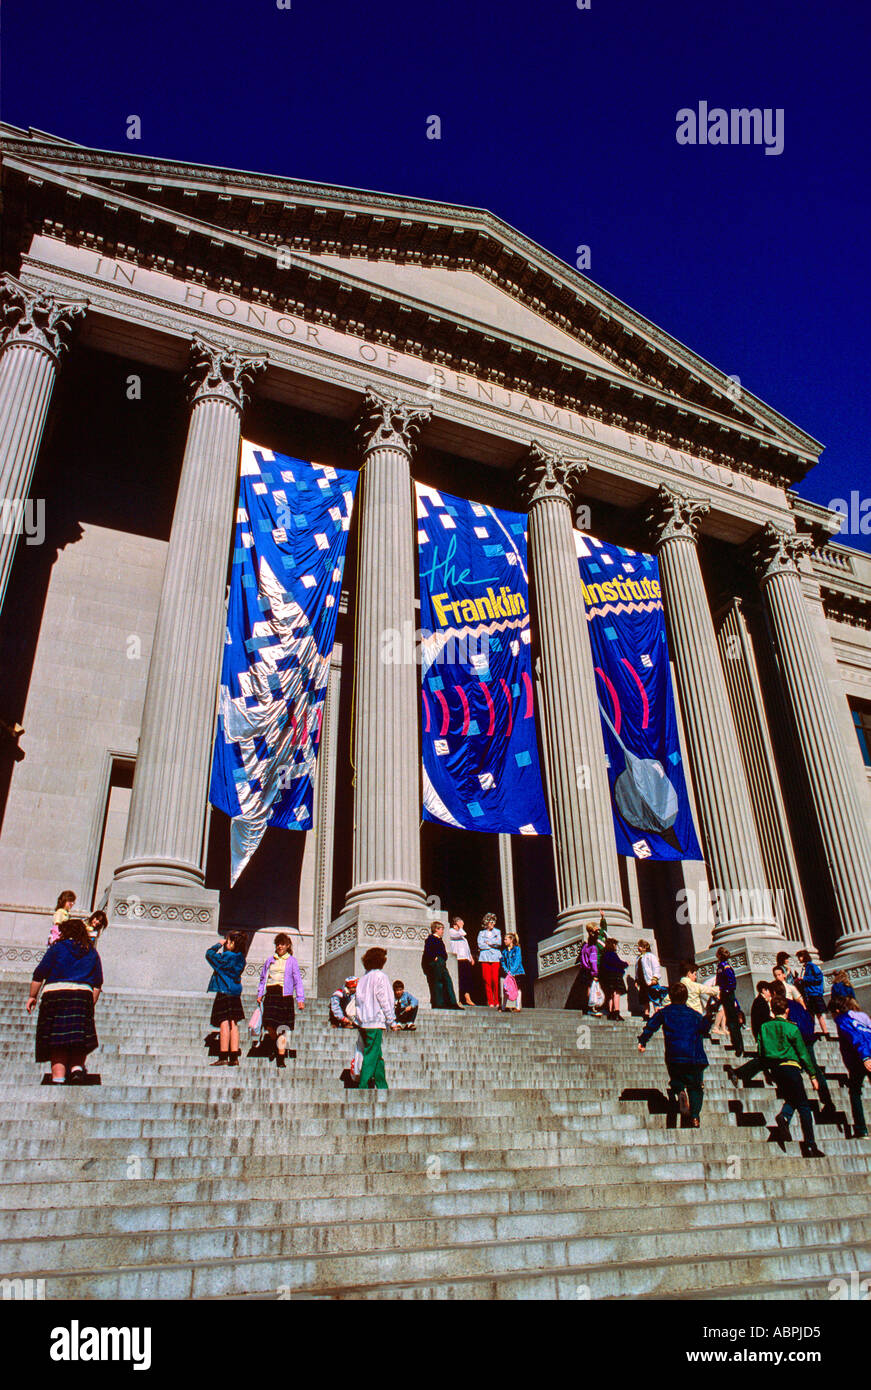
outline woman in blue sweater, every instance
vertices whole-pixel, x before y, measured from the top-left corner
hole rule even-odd
[[[213,1066],[238,1066],[240,1057],[238,1023],[244,1016],[241,981],[246,962],[244,953],[246,940],[244,932],[230,931],[223,942],[219,942],[205,953],[206,960],[214,969],[207,991],[216,995],[210,1019],[211,1025],[219,1028],[219,1056]]]
[[[94,1007],[101,991],[103,976],[100,958],[90,939],[85,923],[78,919],[69,919],[59,924],[59,939],[48,948],[34,971],[25,1011],[32,1013],[42,990],[36,1034],[36,1062],[50,1061],[52,1084],[81,1084],[85,1079],[85,1059],[98,1045],[94,1019]]]

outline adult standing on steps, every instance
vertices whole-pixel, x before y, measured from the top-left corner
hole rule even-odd
[[[459,996],[462,1003],[474,1007],[472,995],[474,984],[474,959],[467,937],[462,916],[453,916],[449,925],[449,943],[451,951],[457,959]]]
[[[796,979],[796,984],[803,995],[805,1006],[814,1019],[818,1020],[822,1036],[827,1038],[828,1032],[825,1016],[825,980],[822,970],[812,959],[809,950],[800,950],[797,954],[797,959],[801,964],[801,973]]]
[[[94,1019],[94,1008],[101,991],[103,976],[100,958],[88,934],[85,923],[78,919],[68,919],[59,924],[60,939],[49,946],[33,973],[26,1011],[32,1013],[42,988],[36,1035],[36,1062],[50,1061],[52,1084],[79,1084],[85,1080],[85,1059],[98,1045]]]
[[[719,994],[720,1005],[724,1012],[729,1035],[736,1057],[743,1056],[744,1048],[741,1019],[741,1011],[736,998],[737,979],[730,963],[730,953],[727,947],[721,945],[716,954],[717,963],[715,981]]]
[[[383,1032],[385,1027],[393,1031],[397,1030],[392,986],[383,968],[388,957],[384,948],[372,947],[363,955],[363,964],[365,973],[358,983],[356,994],[356,1021],[359,1032],[362,1055],[362,1063],[357,1084],[359,1089],[366,1089],[371,1081],[377,1089],[388,1089],[382,1053]]]
[[[444,943],[444,924],[438,921],[433,921],[431,931],[424,944],[423,957],[423,969],[430,987],[431,1005],[433,1009],[446,1008],[454,1009],[463,1008],[457,1002],[447,964],[447,950]]]
[[[272,1042],[277,1068],[284,1068],[288,1033],[295,1029],[295,998],[301,1011],[305,1005],[305,993],[298,963],[294,955],[290,935],[280,932],[274,939],[274,954],[263,963],[258,988],[258,1002],[263,1002],[262,1025]]]
[[[496,924],[496,914],[488,913],[482,919],[482,925],[477,937],[478,953],[485,990],[487,1007],[499,1008],[499,974],[502,946],[502,936]]]
[[[638,989],[639,1001],[644,1018],[649,1018],[661,1005],[668,993],[661,983],[661,968],[659,960],[649,941],[642,939],[637,943],[638,957],[636,968],[636,984]]]
[[[605,941],[599,964],[599,979],[605,998],[605,1009],[606,1017],[615,1021],[623,1021],[620,1009],[620,997],[626,990],[624,975],[629,963],[621,958],[617,952],[616,938],[608,937]]]
[[[599,957],[600,953],[599,946],[600,928],[593,924],[587,924],[586,929],[587,939],[580,951],[580,967],[577,981],[580,992],[580,1007],[585,1014],[596,1013],[596,1009],[589,1001],[594,982],[598,983]]]
[[[238,1066],[240,1053],[238,1023],[244,1016],[241,979],[245,966],[245,935],[241,932],[230,931],[223,940],[205,952],[205,958],[214,969],[207,991],[216,995],[210,1019],[211,1025],[219,1028],[219,1056],[213,1066]]]
[[[708,1062],[702,1040],[710,1031],[714,1016],[709,1010],[702,1016],[687,1004],[688,996],[686,986],[680,981],[669,988],[670,1004],[659,1010],[647,1021],[638,1041],[638,1051],[643,1054],[650,1037],[661,1027],[664,1035],[665,1059],[669,1077],[669,1093],[678,1103],[682,1117],[694,1128],[699,1128],[703,1097],[703,1074]]]

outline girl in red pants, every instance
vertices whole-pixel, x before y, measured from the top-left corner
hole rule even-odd
[[[482,918],[482,926],[477,938],[480,964],[485,988],[487,1005],[491,1008],[499,1008],[499,980],[502,939],[501,933],[496,925],[496,914],[488,913]]]

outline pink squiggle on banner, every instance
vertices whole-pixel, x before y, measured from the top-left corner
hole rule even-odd
[[[610,694],[612,700],[614,712],[614,725],[615,733],[619,736],[621,726],[622,718],[621,708],[616,690],[602,668],[597,666],[595,669],[597,674],[602,678]]]
[[[641,696],[643,713],[641,727],[646,730],[649,722],[649,702],[645,687],[638,673],[626,657],[622,657],[622,663],[631,673],[638,687]]]

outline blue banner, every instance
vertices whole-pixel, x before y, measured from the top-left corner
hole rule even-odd
[[[446,825],[489,833],[550,834],[539,763],[530,652],[526,516],[473,503],[416,483],[421,605],[423,795],[424,819]]]
[[[231,883],[235,883],[269,826],[303,830],[311,829],[314,779],[349,527],[358,474],[273,453],[243,440],[239,500],[210,794],[211,803],[231,817]]]
[[[658,566],[654,557],[604,543],[575,531],[609,773],[618,853],[642,859],[702,859],[690,808],[679,741]]]

